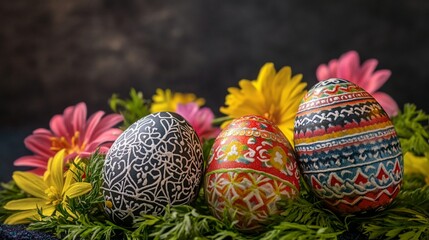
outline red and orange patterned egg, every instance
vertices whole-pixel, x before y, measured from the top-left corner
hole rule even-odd
[[[268,217],[280,213],[277,204],[280,199],[293,198],[299,194],[299,173],[293,149],[283,133],[271,122],[264,118],[256,116],[246,116],[232,121],[217,137],[211,150],[205,178],[205,192],[208,205],[213,214],[219,219],[226,217],[233,221],[237,221],[236,227],[240,230],[247,231],[257,229],[266,221]]]
[[[403,160],[401,148],[393,125],[388,116],[379,103],[368,93],[357,85],[342,79],[333,78],[319,83],[312,87],[303,99],[299,107],[295,122],[295,150],[298,156],[298,162],[301,168],[303,177],[312,188],[317,196],[325,202],[329,208],[338,213],[343,214],[359,213],[386,208],[397,195],[401,186],[403,171]]]

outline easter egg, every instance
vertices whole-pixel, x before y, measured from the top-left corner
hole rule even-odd
[[[203,156],[202,147],[196,132],[180,115],[170,112],[160,112],[148,115],[133,124],[121,134],[113,144],[107,153],[103,168],[103,178],[104,182],[102,188],[105,201],[105,211],[115,223],[126,225],[131,225],[133,220],[142,214],[158,215],[163,213],[166,206],[188,204],[197,197],[203,173]]]
[[[295,147],[301,172],[305,180],[319,198],[332,210],[340,214],[362,213],[384,209],[397,195],[401,187],[403,172],[403,158],[401,148],[393,125],[389,117],[378,102],[367,92],[358,86],[346,80],[333,78],[318,83],[310,89],[301,102],[295,121],[294,139]]]
[[[222,220],[224,219],[224,213],[231,221],[237,221],[236,228],[243,231],[258,230],[265,223],[268,217],[280,213],[277,204],[279,200],[293,198],[299,194],[299,174],[294,152],[289,142],[280,130],[271,122],[264,118],[256,116],[245,116],[234,120],[218,135],[211,150],[205,176],[204,188],[208,205],[213,215]]]

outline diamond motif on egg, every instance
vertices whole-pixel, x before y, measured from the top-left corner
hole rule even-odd
[[[318,83],[309,90],[300,104],[295,121],[295,130],[294,134],[295,148],[304,179],[312,188],[317,197],[324,201],[330,209],[341,214],[359,213],[386,208],[397,195],[401,187],[403,171],[403,160],[401,148],[393,125],[388,116],[377,101],[368,93],[357,85],[342,79],[330,79]]]
[[[236,227],[243,231],[259,230],[270,216],[281,213],[276,204],[282,199],[298,197],[299,193],[299,174],[293,150],[287,139],[275,125],[262,117],[254,116],[246,116],[233,121],[220,133],[211,150],[208,167],[206,171],[204,188],[208,205],[213,215],[223,221],[225,213],[233,221],[237,221]]]

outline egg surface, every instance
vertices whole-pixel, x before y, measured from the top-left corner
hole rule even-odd
[[[188,204],[197,196],[203,172],[203,156],[202,147],[196,132],[180,115],[170,112],[159,112],[144,117],[133,124],[121,134],[113,144],[107,154],[103,168],[103,178],[104,182],[102,188],[105,201],[105,211],[114,222],[124,225],[131,225],[133,220],[141,214],[149,214],[158,215],[163,213],[165,206]]]
[[[231,221],[237,221],[236,227],[240,230],[247,231],[261,228],[261,224],[265,222],[269,216],[280,213],[276,203],[283,198],[293,198],[299,194],[299,174],[293,150],[289,142],[280,130],[271,122],[261,117],[255,116],[246,116],[234,120],[223,130],[216,139],[210,153],[208,165],[205,176],[205,184],[204,188],[208,205],[211,211],[218,219],[223,220],[225,213]]]
[[[331,210],[341,214],[362,213],[373,210],[380,210],[384,208],[396,197],[401,187],[403,172],[403,160],[401,148],[393,125],[388,116],[379,103],[368,93],[357,85],[342,79],[333,78],[320,82],[311,88],[301,102],[295,121],[294,142],[299,164],[305,181],[309,184],[317,196],[324,201]]]

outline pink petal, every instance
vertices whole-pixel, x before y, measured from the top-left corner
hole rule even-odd
[[[75,152],[73,152],[64,157],[65,162],[69,162],[70,159],[73,159],[79,155],[80,155],[80,153],[78,154]]]
[[[26,166],[33,167],[46,168],[48,161],[48,159],[42,158],[39,156],[23,156],[14,161],[14,166]]]
[[[337,59],[333,59],[331,60],[330,60],[328,64],[328,68],[330,72],[330,73],[328,78],[337,77],[338,64],[338,60]]]
[[[372,76],[368,83],[369,83],[367,87],[366,91],[370,93],[376,92],[389,78],[391,74],[391,71],[389,70],[377,70]]]
[[[330,78],[330,72],[328,68],[325,64],[321,64],[323,65],[319,65],[316,71],[316,76],[319,81],[322,81]]]
[[[339,60],[338,68],[337,72],[337,76],[340,78],[354,82],[356,81],[354,76],[356,75],[359,69],[360,61],[358,53],[355,51],[349,51],[341,56]]]
[[[86,127],[84,134],[84,136],[82,140],[87,143],[88,143],[93,135],[93,133],[95,130],[100,121],[104,114],[104,112],[102,111],[98,111],[89,118],[87,122]]]
[[[199,114],[199,106],[195,103],[190,103],[186,104],[178,104],[176,109],[176,113],[177,113],[183,117],[190,125],[194,127],[195,130],[197,130],[195,125],[197,124],[197,114]]]
[[[197,118],[198,122],[197,120],[199,126],[203,131],[207,129],[211,129],[212,127],[212,122],[214,118],[214,115],[212,111],[208,108],[201,108],[199,112]]]
[[[73,115],[75,107],[76,106],[70,106],[66,108],[63,113],[63,122],[64,126],[67,131],[67,132],[70,136],[70,132],[72,135],[74,134],[73,127],[71,123],[72,123]]]
[[[63,117],[62,115],[56,115],[50,119],[50,127],[53,132],[55,136],[63,136],[67,138],[68,140],[70,137],[70,133],[67,128]]]
[[[102,145],[99,149],[99,153],[103,154],[107,154],[107,153],[110,148],[110,145],[109,147],[103,146]]]
[[[37,155],[39,155],[45,158],[48,158],[54,155],[54,151],[50,150],[51,144],[50,137],[45,135],[31,135],[26,138],[25,137],[24,143],[27,148]]]
[[[183,116],[187,120],[197,133],[201,141],[205,139],[211,138],[217,135],[220,131],[220,129],[212,127],[212,123],[214,115],[210,108],[205,107],[200,109],[198,105],[193,103],[189,104],[183,105],[178,105],[176,112]]]
[[[87,146],[85,149],[91,151],[101,145],[107,142],[111,143],[115,141],[119,136],[122,132],[122,130],[115,128],[111,128],[102,133],[95,139],[91,140],[91,141]]]
[[[219,128],[215,128],[215,127],[213,128],[208,131],[202,133],[200,139],[201,137],[201,140],[205,139],[216,138],[220,132],[222,130]]]
[[[94,154],[97,150],[99,154],[101,154],[106,155],[110,148],[112,144],[113,143],[107,143],[95,148],[94,148],[90,151],[85,151],[80,153],[79,156],[82,158],[87,158]]]
[[[370,59],[366,61],[365,61],[362,66],[358,77],[355,83],[359,86],[364,89],[367,89],[370,82],[371,77],[378,63],[379,62],[375,59]]]
[[[390,117],[395,116],[398,114],[399,109],[398,105],[394,99],[392,98],[387,94],[383,92],[377,92],[371,95],[380,103],[380,104],[386,112]]]
[[[91,152],[86,151],[84,152],[79,153],[79,157],[82,158],[87,158],[91,156],[91,155],[95,153],[95,151]]]
[[[176,109],[176,113],[180,114],[183,117],[189,121],[189,120],[194,118],[194,116],[198,113],[199,107],[196,103],[189,103],[187,104],[178,104]]]
[[[36,168],[27,172],[30,172],[40,176],[43,176],[44,172],[45,174],[46,168]]]
[[[39,128],[35,130],[34,129],[33,134],[43,135],[47,135],[52,136],[52,132],[46,129],[42,128]]]
[[[75,108],[72,116],[71,123],[73,127],[73,133],[78,131],[82,133],[83,130],[85,125],[87,114],[87,108],[85,103],[81,102],[82,103],[77,104]]]
[[[122,121],[123,121],[123,119],[122,115],[118,114],[110,114],[108,115],[107,115],[103,118],[101,120],[94,131],[93,132],[92,138],[96,138],[96,137],[116,125]]]

